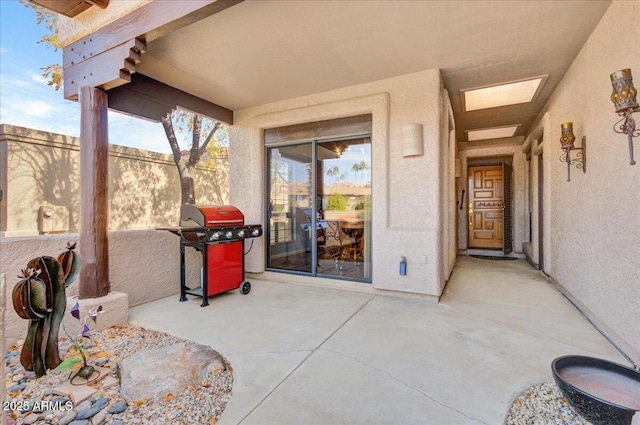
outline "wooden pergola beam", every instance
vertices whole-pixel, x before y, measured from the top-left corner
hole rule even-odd
[[[131,75],[130,83],[108,90],[108,96],[109,108],[127,114],[159,122],[162,117],[174,110],[179,108],[186,109],[228,124],[233,124],[233,111],[180,90],[144,75],[138,73]]]
[[[188,1],[155,1],[147,4],[118,19],[88,35],[70,44],[63,49],[63,67],[67,69],[103,53],[133,39],[139,39],[147,43],[219,12],[243,1],[241,0],[192,0]]]
[[[154,1],[143,6],[63,48],[63,76],[64,98],[76,101],[78,94],[78,89],[83,86],[90,86],[107,90],[130,82],[130,75],[136,72],[136,65],[140,62],[142,53],[146,52],[146,43],[175,31],[217,13],[243,1],[244,0],[192,0],[188,1]]]
[[[85,11],[95,5],[103,9],[107,7],[109,3],[109,0],[29,0],[30,2],[41,6],[54,12],[59,13],[72,18]]]
[[[136,73],[136,65],[140,63],[143,54],[146,50],[146,43],[138,39],[132,39],[94,56],[89,60],[82,61],[74,66],[63,68],[64,78],[64,98],[73,100],[77,99],[79,88],[83,86],[95,87],[105,90],[125,84],[131,81],[131,74]]]

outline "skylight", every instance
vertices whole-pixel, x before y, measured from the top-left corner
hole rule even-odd
[[[509,137],[513,137],[517,131],[521,124],[517,124],[519,125],[491,128],[472,130],[467,130],[467,137],[469,141],[474,141],[492,139],[504,138]]]
[[[532,102],[536,98],[548,76],[541,76],[536,78],[472,89],[461,90],[461,97],[465,111],[470,111],[518,104]]]

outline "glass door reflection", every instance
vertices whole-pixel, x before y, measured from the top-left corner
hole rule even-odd
[[[268,167],[268,218],[267,235],[269,239],[267,255],[267,268],[328,277],[371,282],[371,142],[368,136],[348,139],[317,141],[267,148]]]
[[[311,231],[312,219],[312,177],[311,173],[312,153],[312,143],[302,144],[268,149],[268,163],[269,177],[268,232],[269,240],[267,260],[267,267],[271,268],[302,272],[312,272],[312,265],[313,240]]]
[[[318,212],[325,224],[324,237],[318,239],[317,255],[318,261],[317,274],[330,277],[339,276],[349,279],[360,280],[371,280],[371,195],[372,191],[371,166],[371,142],[368,136],[354,139],[317,142],[317,166],[316,174],[317,202]]]

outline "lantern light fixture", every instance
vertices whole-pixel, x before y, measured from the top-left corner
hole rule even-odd
[[[567,181],[570,181],[570,169],[571,165],[575,165],[577,169],[582,169],[585,174],[586,172],[586,136],[582,136],[582,143],[581,147],[575,147],[574,144],[576,137],[573,133],[573,122],[566,122],[561,125],[561,136],[560,141],[562,150],[564,151],[559,160],[567,163]],[[577,151],[575,158],[571,158],[571,151],[575,151]]]
[[[636,164],[633,153],[633,138],[640,136],[640,129],[636,129],[636,124],[632,114],[640,110],[640,106],[637,100],[637,91],[633,84],[631,69],[626,68],[615,72],[610,75],[613,91],[611,99],[615,106],[615,110],[622,119],[614,124],[613,130],[617,133],[628,135],[628,144],[631,166]]]

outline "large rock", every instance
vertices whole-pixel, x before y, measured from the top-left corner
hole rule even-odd
[[[214,369],[224,370],[226,366],[222,356],[210,347],[202,345],[188,345],[181,343],[155,350],[142,351],[126,358],[120,363],[121,395],[130,404],[136,401],[151,398],[156,401],[170,394],[177,396],[190,386],[197,387],[204,381],[208,372]]]

